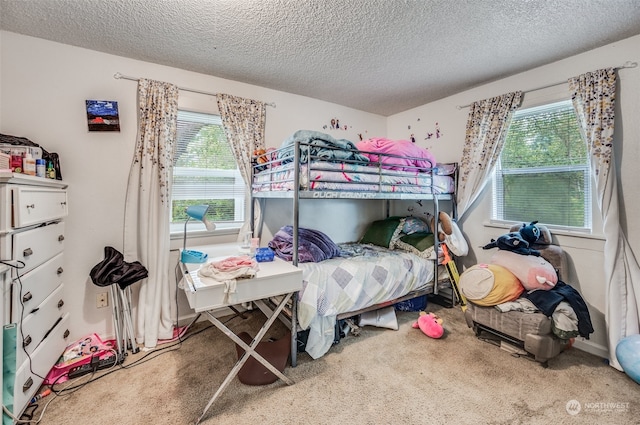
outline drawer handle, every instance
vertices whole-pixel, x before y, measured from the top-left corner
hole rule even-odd
[[[59,275],[63,273],[63,268],[61,267],[59,267],[56,272]]]
[[[68,202],[64,201],[60,203],[62,206],[66,206],[68,204],[66,203]]]
[[[59,300],[58,305],[57,304],[58,308],[60,308],[64,306],[64,302],[63,300]]]
[[[32,299],[32,295],[31,292],[28,292],[24,294],[22,299],[23,303],[25,303]]]
[[[24,257],[31,256],[33,254],[33,250],[30,248],[28,248],[23,251],[23,255]]]
[[[66,329],[63,335],[63,339],[64,337],[65,339],[70,335],[70,331],[67,329]]]
[[[33,384],[33,380],[30,376],[27,381],[24,383],[22,388],[23,392],[27,392],[31,387]]]
[[[64,239],[64,235],[59,235],[58,240],[60,242],[64,241],[65,237]]]
[[[33,209],[35,208],[35,204],[29,204],[31,205],[26,205],[26,208],[29,209]]]
[[[23,343],[23,347],[27,347],[32,341],[32,339],[30,335],[29,335],[24,339]]]

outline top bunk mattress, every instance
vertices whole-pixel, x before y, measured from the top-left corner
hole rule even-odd
[[[313,192],[313,197],[333,197],[331,192],[357,194],[353,197],[376,197],[378,193],[389,199],[390,194],[425,194],[434,195],[455,193],[457,164],[439,164],[429,151],[408,140],[392,140],[384,138],[373,138],[354,143],[345,139],[337,139],[328,134],[307,130],[299,130],[283,142],[280,148],[254,151],[252,191],[255,196],[266,196],[270,192],[277,196],[285,196],[292,191]]]
[[[375,165],[366,165],[344,162],[314,161],[300,165],[298,186],[301,191],[337,191],[360,192],[402,193],[425,194],[454,194],[456,164],[440,164],[430,172],[383,169]],[[276,191],[292,191],[296,188],[294,162],[276,165],[255,174],[252,186],[253,193]]]

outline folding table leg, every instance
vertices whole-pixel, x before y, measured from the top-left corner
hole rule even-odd
[[[255,349],[273,323],[286,305],[292,294],[288,294],[283,299],[273,313],[263,325],[250,345],[248,345],[219,320],[209,311],[204,312],[209,316],[209,320],[220,330],[237,344],[241,346],[245,352],[236,363],[221,385],[219,387],[204,409],[201,415],[195,423],[199,424],[211,406],[222,393],[238,373],[250,356],[252,356],[264,366],[287,384],[291,385],[295,383],[287,377],[259,354]]]

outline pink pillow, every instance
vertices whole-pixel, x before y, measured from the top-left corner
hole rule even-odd
[[[428,169],[436,166],[436,161],[434,156],[427,150],[407,140],[392,140],[384,138],[373,138],[359,141],[356,146],[361,153],[369,158],[373,162],[377,162],[381,160],[383,168],[408,171],[418,171],[414,167],[422,169]],[[381,159],[374,153],[379,153],[413,157],[417,159],[401,158],[382,156]]]
[[[505,250],[498,250],[491,259],[491,263],[499,265],[509,270],[520,280],[525,289],[532,290],[537,289],[548,290],[555,286],[558,280],[557,274],[554,268],[548,261],[541,257],[530,255],[523,255],[513,252]]]

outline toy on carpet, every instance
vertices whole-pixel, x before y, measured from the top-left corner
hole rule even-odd
[[[539,227],[536,225],[537,221],[533,221],[529,224],[523,224],[518,232],[510,232],[501,236],[497,239],[492,239],[490,243],[482,247],[484,249],[496,248],[513,252],[523,255],[529,255],[540,256],[540,252],[537,250],[530,247],[536,243],[541,234]]]
[[[437,339],[441,338],[444,333],[444,329],[442,325],[443,321],[442,319],[433,313],[428,313],[421,311],[418,318],[416,322],[412,324],[412,328],[416,329],[420,329],[424,334],[432,338]]]

